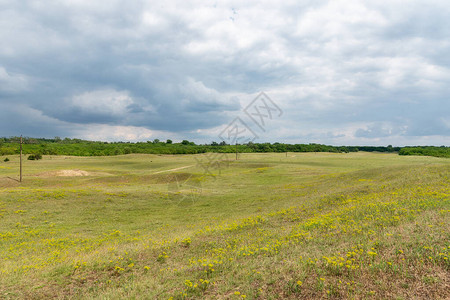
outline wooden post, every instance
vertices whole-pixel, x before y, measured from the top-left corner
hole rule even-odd
[[[23,144],[22,135],[20,138],[20,182],[22,182],[22,142]]]
[[[234,160],[238,160],[238,153],[237,140],[235,145],[236,149],[236,159]]]

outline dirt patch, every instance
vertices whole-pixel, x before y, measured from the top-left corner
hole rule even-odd
[[[47,172],[43,174],[40,175],[43,176],[56,176],[65,177],[84,176],[89,176],[92,174],[88,172],[81,170],[61,170],[57,171]]]

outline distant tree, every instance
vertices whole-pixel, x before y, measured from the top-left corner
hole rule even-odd
[[[172,144],[173,143],[172,140],[168,139],[167,138],[166,144]]]
[[[184,140],[180,143],[184,145],[188,145],[191,143],[187,140]]]
[[[345,153],[349,153],[350,152],[348,148],[346,147],[341,147],[339,148],[340,152]]]
[[[11,160],[8,158],[6,158],[5,157],[4,162],[9,162]]]
[[[224,141],[223,141],[218,144],[221,146],[225,146],[228,144]]]
[[[217,142],[213,141],[211,144],[211,146],[218,146],[219,144]]]
[[[30,160],[38,160],[42,159],[42,155],[39,153],[35,154],[33,154],[29,155],[27,159]]]
[[[159,139],[154,139],[153,142],[153,144],[157,144],[161,142],[160,141]]]

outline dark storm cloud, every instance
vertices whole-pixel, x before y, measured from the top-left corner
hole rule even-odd
[[[250,102],[259,91],[265,90],[285,111],[283,119],[272,123],[272,131],[279,141],[311,141],[337,144],[378,143],[394,140],[401,144],[418,144],[423,141],[444,144],[449,144],[449,123],[450,61],[447,54],[450,50],[449,7],[445,1],[409,3],[407,7],[400,1],[318,1],[313,4],[308,1],[262,3],[254,1],[244,3],[232,1],[208,4],[201,1],[152,3],[143,1],[77,1],[67,2],[41,1],[0,1],[0,101],[4,107],[0,114],[0,136],[23,134],[33,136],[73,136],[100,139],[145,139],[157,133],[209,141]],[[129,134],[137,128],[141,133],[137,135]],[[270,140],[270,135],[262,135],[261,139]]]

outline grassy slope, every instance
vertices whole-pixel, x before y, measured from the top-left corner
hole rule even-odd
[[[450,160],[429,157],[401,157],[396,155],[359,153],[349,154],[267,154],[243,154],[240,160],[223,167],[216,179],[205,175],[195,161],[205,156],[175,156],[133,155],[113,157],[46,157],[41,161],[25,161],[26,176],[23,184],[16,183],[17,156],[10,162],[0,164],[0,296],[8,298],[87,298],[218,298],[242,299],[343,297],[354,298],[449,298],[449,234]],[[79,169],[91,172],[91,177],[54,177],[52,171],[66,169]],[[175,183],[174,172],[180,181],[190,178],[177,193],[168,193],[168,182]],[[173,172],[156,172],[193,165],[192,167]],[[196,186],[195,191],[190,191],[189,184]]]

